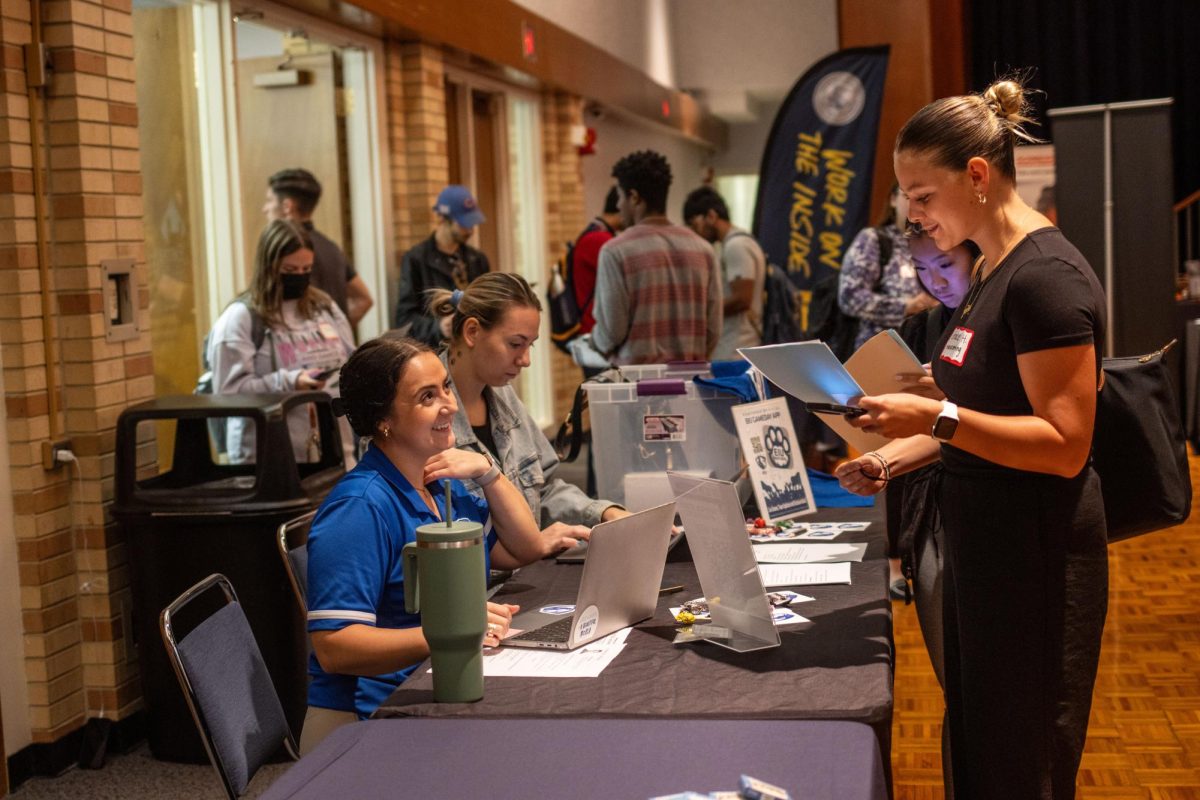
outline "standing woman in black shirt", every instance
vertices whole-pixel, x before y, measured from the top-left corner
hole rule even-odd
[[[956,798],[1072,798],[1085,737],[1107,603],[1106,529],[1099,481],[1089,462],[1105,327],[1103,293],[1091,267],[1049,220],[1022,201],[1015,190],[1014,143],[1024,138],[1024,90],[1017,82],[1001,80],[981,95],[951,97],[929,104],[908,121],[897,137],[894,159],[897,178],[910,203],[909,215],[943,251],[969,238],[980,247],[984,259],[965,301],[954,314],[934,351],[933,378],[945,401],[904,392],[860,399],[867,412],[852,423],[896,440],[885,459],[867,455],[838,469],[843,484],[856,491],[941,457],[945,472],[939,499],[946,539],[943,612],[947,701],[954,787]]]

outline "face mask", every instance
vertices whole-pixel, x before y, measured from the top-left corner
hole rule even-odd
[[[310,284],[311,274],[309,273],[296,274],[290,273],[284,273],[280,276],[282,288],[282,295],[284,300],[295,300],[301,298],[306,292]]]

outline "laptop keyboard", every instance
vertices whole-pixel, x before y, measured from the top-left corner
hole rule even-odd
[[[512,640],[533,641],[539,641],[555,643],[564,643],[569,641],[574,617],[571,615],[542,627],[513,636]]]

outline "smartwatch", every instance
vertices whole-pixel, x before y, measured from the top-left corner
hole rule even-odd
[[[939,441],[948,442],[953,438],[959,423],[958,409],[957,405],[948,401],[943,401],[942,408],[932,428],[932,437]]]
[[[489,468],[486,472],[474,479],[476,483],[481,489],[489,485],[497,479],[501,474],[501,470],[499,466],[489,454],[485,452],[480,452],[487,460],[489,464]]]

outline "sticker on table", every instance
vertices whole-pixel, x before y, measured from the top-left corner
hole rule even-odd
[[[811,621],[806,618],[785,607],[777,607],[772,609],[772,618],[775,625],[782,625],[802,623]]]
[[[679,414],[675,415],[643,415],[643,441],[686,441],[686,422],[685,415]]]
[[[586,641],[595,635],[598,628],[599,612],[597,605],[591,605],[585,609],[576,622],[575,633],[574,637],[576,642]]]
[[[539,609],[540,613],[552,615],[564,615],[574,613],[575,605],[563,605],[551,605],[545,606]]]

